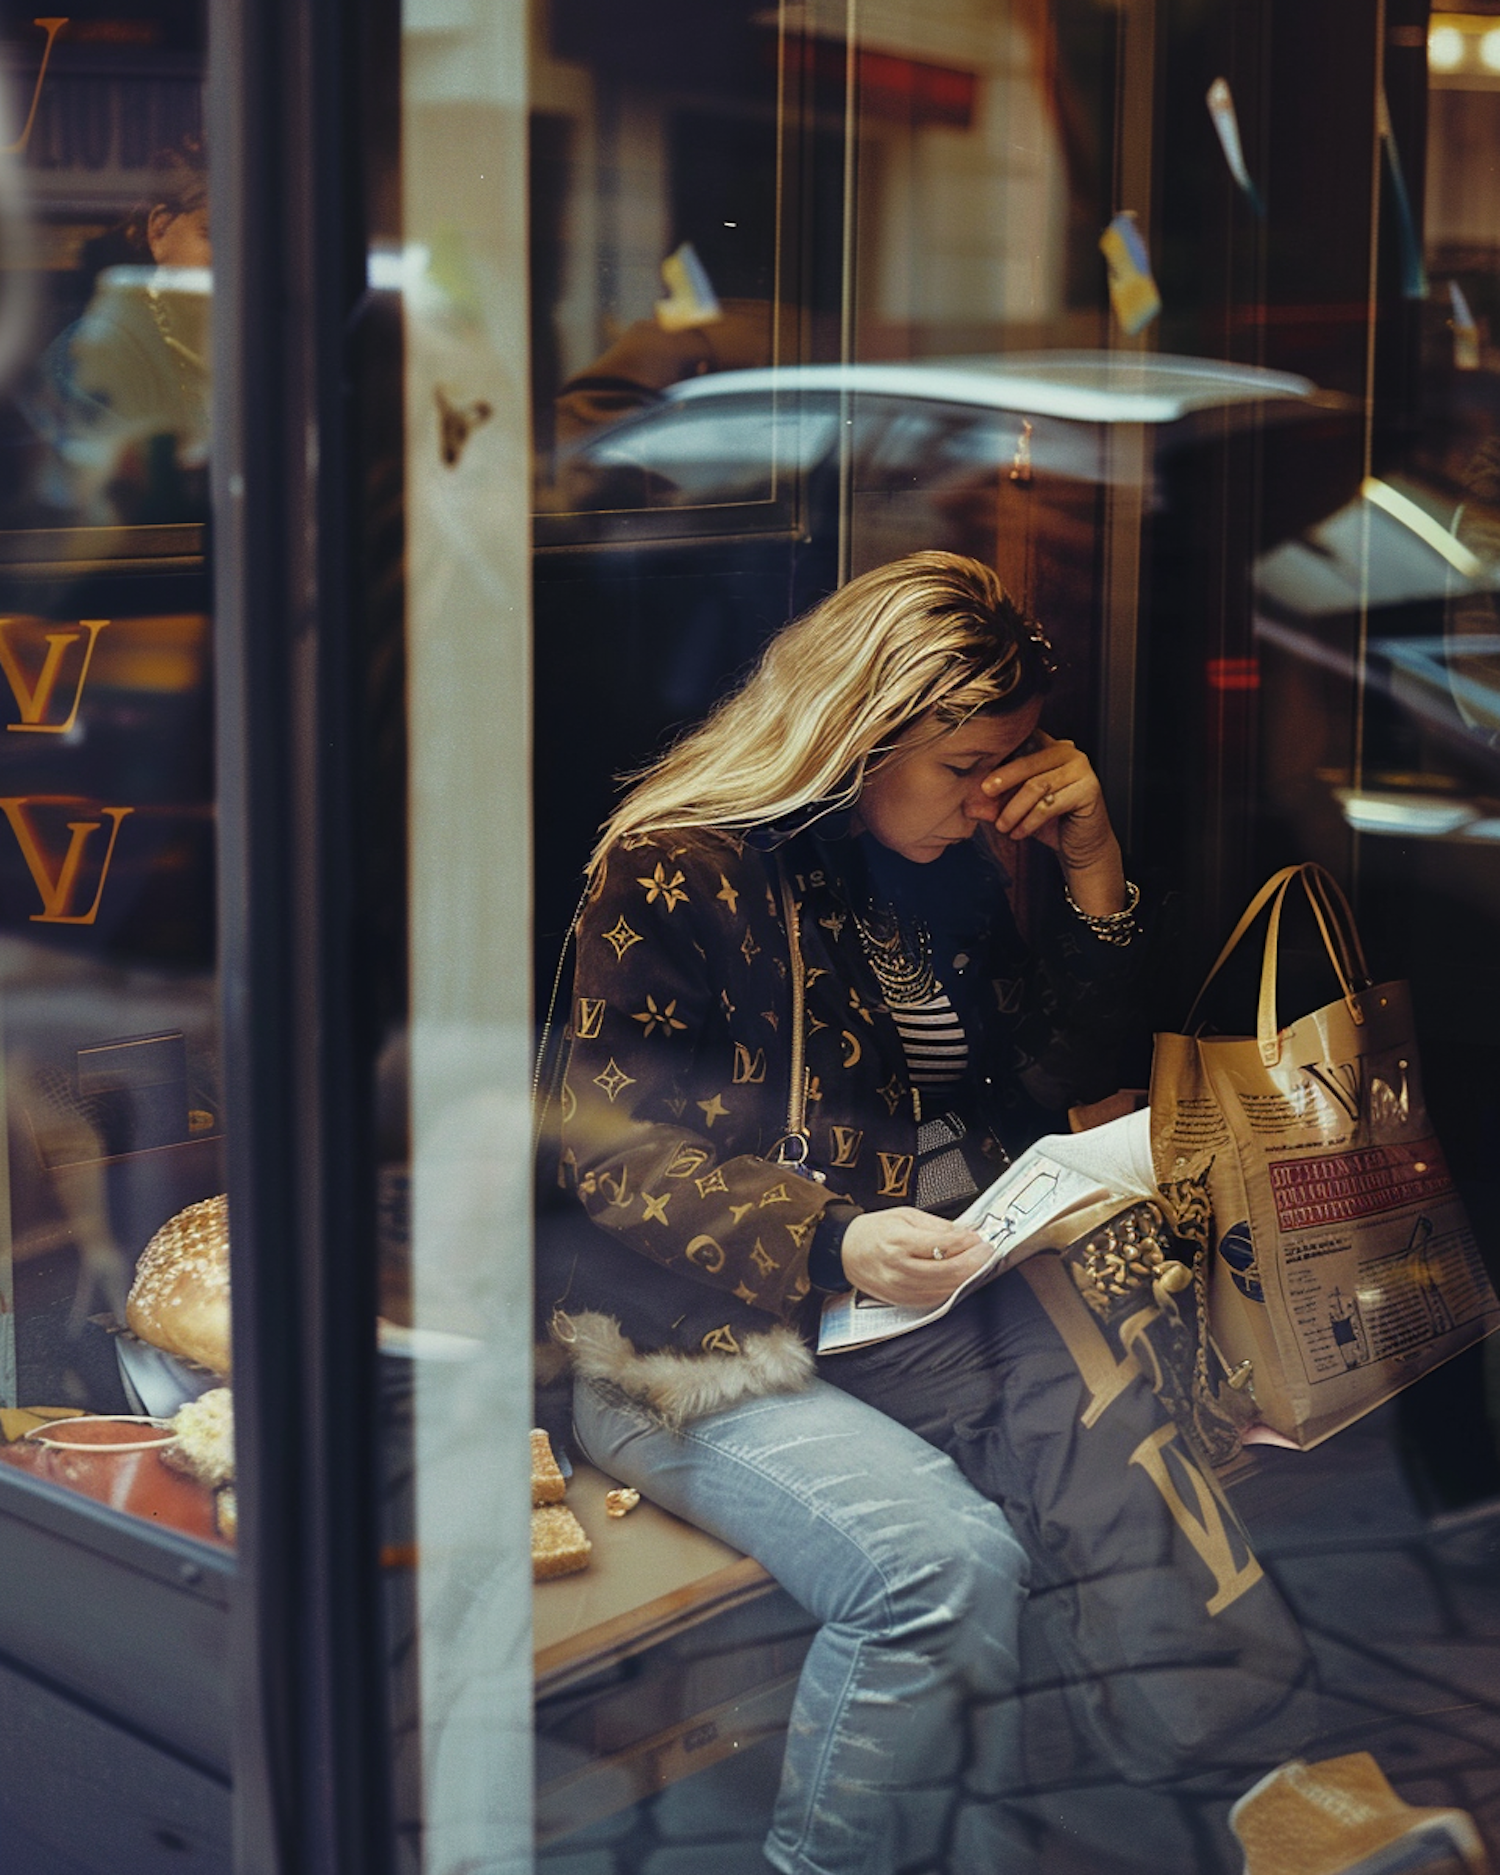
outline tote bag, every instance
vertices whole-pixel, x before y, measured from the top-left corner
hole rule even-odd
[[[1356,989],[1369,978],[1352,914],[1335,880],[1319,866],[1305,865],[1280,870],[1253,899],[1204,983],[1204,991],[1267,908],[1255,1035],[1211,1036],[1193,1032],[1201,991],[1183,1033],[1156,1036],[1151,1092],[1153,1158],[1164,1199],[1179,1231],[1205,1246],[1208,1328],[1219,1360],[1262,1424],[1303,1448],[1314,1446],[1500,1325],[1500,1307],[1426,1111],[1408,990],[1402,981]],[[1277,1003],[1277,967],[1284,906],[1294,890],[1306,894],[1341,995],[1283,1026]]]

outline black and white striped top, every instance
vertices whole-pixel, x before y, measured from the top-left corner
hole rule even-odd
[[[966,1033],[946,991],[938,984],[932,994],[921,1001],[905,1005],[889,1004],[890,1011],[900,1035],[912,1084],[917,1087],[932,1087],[960,1082],[968,1067],[968,1046]]]

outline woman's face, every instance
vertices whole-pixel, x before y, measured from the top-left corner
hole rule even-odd
[[[213,263],[207,203],[179,209],[167,204],[160,204],[152,208],[147,223],[147,238],[152,257],[158,265],[187,268],[208,268]]]
[[[896,755],[867,780],[856,807],[853,823],[855,831],[867,831],[888,848],[919,864],[935,860],[949,846],[969,839],[979,821],[993,823],[1004,804],[1003,798],[985,795],[980,787],[985,778],[1023,748],[1037,729],[1042,710],[1040,699],[1007,714],[977,716],[935,741],[925,741],[927,726],[919,723],[898,741]],[[905,743],[918,745],[903,753]]]

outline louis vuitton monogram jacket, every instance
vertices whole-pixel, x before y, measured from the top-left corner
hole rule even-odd
[[[631,837],[608,853],[581,917],[561,1090],[560,1175],[597,1226],[640,1258],[613,1258],[621,1283],[642,1292],[659,1270],[709,1289],[726,1319],[703,1333],[701,1314],[658,1340],[687,1349],[740,1353],[745,1329],[783,1323],[811,1341],[820,1297],[809,1289],[809,1240],[828,1204],[843,1198],[864,1209],[913,1202],[920,1100],[910,1083],[900,1037],[858,940],[858,842],[797,834],[778,848],[798,901],[805,974],[808,1161],[826,1175],[826,1184],[797,1175],[769,1158],[787,1123],[793,998],[775,855],[727,832],[697,830]],[[1065,909],[1059,885],[1036,953],[1020,940],[998,871],[972,841],[935,861],[959,880],[971,927],[958,958],[935,958],[940,976],[958,966],[971,973],[969,1007],[983,1012],[969,1050],[996,1169],[1042,1132],[1064,1125],[1066,1105],[1110,1091],[1115,1084],[1099,1047],[1117,1034],[1138,947],[1105,945]]]

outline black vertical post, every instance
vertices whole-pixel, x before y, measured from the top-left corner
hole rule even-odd
[[[229,1144],[236,1411],[239,1443],[240,1565],[233,1635],[235,1868],[239,1875],[373,1875],[390,1866],[373,1454],[374,1278],[369,1056],[355,946],[358,748],[356,502],[350,461],[348,331],[366,288],[366,176],[361,139],[365,39],[387,15],[338,0],[211,0],[210,104],[215,290],[214,488],[223,1013]]]

